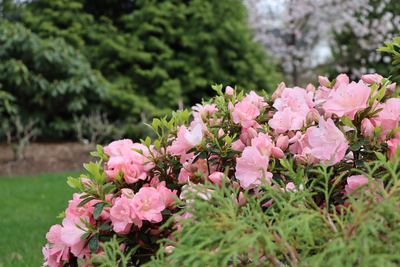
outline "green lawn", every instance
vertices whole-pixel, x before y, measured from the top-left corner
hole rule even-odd
[[[42,248],[46,243],[45,235],[53,224],[62,224],[62,219],[56,218],[60,212],[64,211],[68,205],[68,200],[72,199],[72,194],[77,191],[68,186],[66,182],[68,176],[77,177],[81,174],[78,172],[69,172],[61,174],[48,174],[32,176],[14,177],[10,178],[0,177],[0,247],[0,267],[35,267],[42,266],[43,261]]]

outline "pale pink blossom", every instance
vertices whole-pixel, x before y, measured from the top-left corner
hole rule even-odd
[[[134,224],[141,228],[142,224],[142,221],[134,211],[132,208],[132,199],[128,198],[123,195],[117,199],[111,209],[110,213],[110,217],[113,227],[114,231],[121,234],[128,234],[131,228]]]
[[[200,104],[196,104],[196,106],[193,106],[192,109],[194,110],[193,115],[193,117],[197,118],[201,118],[204,121],[208,121],[208,119],[212,117],[218,110],[216,107],[216,104],[205,104],[204,106]]]
[[[231,143],[231,147],[233,150],[242,151],[244,150],[245,146],[245,144],[239,139],[236,141]]]
[[[203,135],[201,129],[202,128],[201,124],[197,124],[191,132],[188,131],[184,125],[180,126],[176,139],[168,149],[168,151],[174,155],[181,156],[181,160],[180,160],[182,164],[188,159],[192,157],[193,155],[192,153],[188,154],[186,152],[192,148],[196,146],[201,144],[201,142]]]
[[[341,118],[344,114],[352,120],[354,119],[355,113],[359,110],[365,109],[367,106],[367,101],[371,92],[371,88],[367,86],[363,83],[357,83],[353,82],[350,84],[341,83],[339,87],[334,91],[332,93],[329,99],[324,103],[323,107],[326,112],[330,112],[335,114]]]
[[[272,153],[272,151],[271,151],[274,146],[273,142],[272,142],[271,138],[268,134],[260,133],[259,134],[259,135],[251,140],[251,146],[257,148],[259,152],[262,156],[270,157]]]
[[[94,204],[93,200],[79,207],[76,207],[84,200],[79,198],[83,195],[85,194],[80,194],[74,193],[73,196],[73,200],[71,200],[70,199],[68,208],[65,210],[66,216],[72,220],[74,220],[78,217],[89,216],[93,214],[94,208],[91,206]]]
[[[275,146],[279,148],[283,151],[284,151],[288,148],[289,142],[289,137],[287,136],[285,136],[281,134],[281,135],[278,136],[276,140],[276,144]]]
[[[339,130],[331,119],[325,120],[321,119],[319,123],[319,127],[312,127],[307,130],[308,139],[308,143],[310,144],[313,156],[325,162],[332,160],[331,165],[335,164],[342,160],[349,145],[343,133]]]
[[[394,162],[396,155],[400,145],[400,139],[391,139],[386,142],[388,146],[389,149],[387,153],[388,159],[392,162]],[[399,160],[400,158],[396,159]]]
[[[232,117],[235,124],[239,124],[239,123],[243,126],[241,127],[247,128],[251,127],[254,123],[254,120],[260,113],[257,107],[249,102],[248,101],[244,101],[236,104],[232,113]]]
[[[135,195],[132,201],[131,205],[134,211],[141,220],[147,220],[152,223],[157,223],[162,221],[162,216],[161,211],[165,210],[165,203],[161,200],[161,196],[159,192],[155,188],[151,187],[142,187]]]
[[[236,177],[240,182],[241,187],[245,189],[252,185],[261,184],[263,180],[270,184],[271,184],[270,178],[272,178],[272,173],[268,172],[268,167],[269,157],[261,155],[257,148],[253,147],[246,147],[243,152],[241,157],[237,159],[236,172]]]
[[[270,127],[274,129],[276,134],[284,133],[289,130],[297,130],[301,129],[304,123],[304,121],[305,117],[301,116],[298,114],[292,111],[290,107],[288,107],[282,112],[280,111],[276,112],[272,119],[270,119],[268,123]]]
[[[239,137],[242,142],[247,145],[250,145],[253,138],[257,137],[258,133],[253,127],[248,127],[250,128],[242,128],[241,133]]]
[[[121,168],[123,172],[123,177],[127,184],[132,184],[137,182],[140,180],[145,180],[147,177],[143,163],[145,158],[141,155],[133,151],[130,153],[128,153],[123,156],[122,165],[121,163]]]
[[[392,98],[388,100],[384,106],[382,111],[378,113],[382,127],[380,139],[384,140],[387,134],[392,130],[398,127],[398,124],[400,120],[400,99],[396,98]]]
[[[157,189],[157,193],[158,191],[160,195],[160,199],[164,204],[166,209],[170,209],[174,207],[175,199],[177,196],[177,190],[173,190],[173,191],[168,188],[164,186],[158,186]]]
[[[122,158],[124,154],[130,151],[133,146],[133,144],[132,140],[128,139],[124,139],[122,140],[114,141],[107,146],[104,147],[104,153],[108,155],[110,157],[108,163],[110,165],[118,164],[118,163],[122,161]]]
[[[306,131],[306,134],[300,134],[302,133],[298,131],[290,140],[289,138],[289,143],[293,145],[288,146],[290,147],[289,148],[290,153],[295,154],[301,154],[306,147],[310,147],[309,143],[308,142],[308,136]]]
[[[334,90],[338,88],[343,84],[348,85],[350,81],[349,82],[349,77],[345,74],[341,74],[336,77],[336,82],[334,86],[332,87]]]
[[[57,224],[52,226],[46,236],[47,241],[52,244],[51,249],[47,249],[49,256],[57,262],[57,264],[64,261],[64,260],[68,262],[69,258],[70,247],[65,244],[62,240],[61,235],[62,226]],[[50,263],[49,266],[51,266]]]
[[[350,194],[355,190],[360,187],[363,187],[368,185],[369,183],[369,179],[363,175],[355,175],[347,178],[347,185],[345,186],[345,190],[347,194]],[[375,195],[376,194],[381,190],[383,190],[384,186],[382,181],[377,185],[378,180],[373,178],[372,182],[372,186],[371,186],[374,191]],[[369,187],[364,191],[370,193],[371,191]],[[381,198],[378,194],[377,196],[378,199]]]
[[[43,266],[56,267],[62,267],[64,266],[64,262],[62,261],[57,261],[58,256],[57,252],[56,254],[52,253],[52,249],[51,251],[50,246],[48,243],[42,248],[42,252],[44,257],[44,262]]]
[[[79,258],[83,258],[86,255],[90,256],[90,251],[88,246],[85,247],[86,239],[81,240],[82,235],[86,234],[88,230],[85,224],[81,222],[80,218],[87,222],[91,222],[90,221],[89,217],[78,217],[73,220],[67,217],[62,221],[63,227],[61,230],[61,238],[64,243],[69,246],[72,254]],[[79,229],[77,225],[81,227]]]
[[[229,180],[224,173],[220,172],[215,172],[208,176],[208,178],[215,184],[221,186],[221,185],[224,180],[225,184],[227,182],[229,182]]]
[[[304,116],[305,117],[308,111],[316,105],[312,100],[313,98],[313,92],[307,93],[304,89],[297,87],[292,88],[285,88],[282,93],[281,97],[276,100],[273,105],[277,110],[282,112],[288,108],[291,108],[291,111],[296,113],[300,116]]]
[[[248,101],[253,104],[259,109],[260,109],[264,108],[269,107],[267,103],[265,101],[264,103],[264,98],[258,95],[253,91],[252,91],[248,94],[246,94],[246,97],[241,101]]]

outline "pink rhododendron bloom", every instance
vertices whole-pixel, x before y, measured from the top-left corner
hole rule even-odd
[[[183,164],[185,161],[193,156],[191,152],[191,154],[186,154],[187,151],[196,146],[201,144],[201,142],[203,135],[201,130],[202,126],[198,123],[191,132],[188,131],[184,125],[180,126],[176,139],[168,149],[168,151],[174,155],[181,156],[181,163]]]
[[[200,104],[196,104],[196,106],[193,106],[192,109],[194,110],[193,115],[195,118],[198,117],[202,119],[204,121],[206,121],[215,114],[218,110],[216,107],[216,104],[206,104],[203,106]]]
[[[350,194],[355,190],[360,187],[361,187],[365,186],[369,184],[369,179],[363,175],[355,175],[347,178],[347,185],[345,186],[345,190],[347,194]],[[384,187],[383,182],[380,182],[378,186],[377,191],[375,191],[377,185],[374,183],[379,180],[375,179],[374,178],[375,182],[373,181],[372,182],[372,187],[376,193],[383,189]],[[367,187],[366,192],[370,192],[370,189],[368,188]],[[377,197],[380,198],[380,196]]]
[[[323,107],[326,112],[330,112],[335,114],[340,117],[344,115],[348,116],[353,121],[356,111],[367,108],[367,103],[371,90],[371,89],[363,83],[357,83],[353,82],[347,85],[345,83],[341,83],[339,87],[334,91],[332,93],[329,99],[324,103]]]
[[[160,193],[160,200],[164,203],[165,207],[165,208],[169,209],[174,207],[174,202],[176,201],[174,197],[177,197],[177,190],[173,190],[173,191],[168,188],[164,186],[158,186],[156,191]]]
[[[58,256],[57,254],[53,254],[48,243],[47,245],[46,243],[45,247],[42,248],[42,252],[44,256],[44,262],[43,266],[56,267],[63,267],[64,265],[63,261],[57,261]]]
[[[61,238],[64,243],[69,246],[72,254],[79,258],[83,258],[86,255],[90,256],[90,251],[88,246],[85,246],[86,239],[81,240],[82,235],[84,235],[88,229],[85,224],[81,222],[80,218],[90,223],[90,217],[78,217],[73,220],[67,217],[62,221],[63,227],[61,230]],[[77,227],[79,224],[80,228]]]
[[[165,210],[165,203],[161,200],[161,196],[159,192],[155,188],[151,187],[142,187],[135,195],[132,201],[131,205],[134,211],[140,219],[144,220],[148,220],[149,222],[156,223],[162,221],[162,216],[161,211]]]
[[[385,139],[386,135],[390,133],[390,131],[398,127],[398,124],[400,120],[400,99],[396,98],[392,98],[388,100],[384,106],[382,111],[378,113],[382,127],[380,139],[383,140]]]
[[[264,103],[264,98],[258,95],[253,91],[251,91],[250,94],[246,94],[246,97],[241,101],[248,101],[253,104],[259,109],[260,109],[264,108],[269,107],[267,103],[265,101]]]
[[[361,79],[367,84],[371,85],[375,83],[380,83],[380,82],[383,78],[384,77],[376,73],[374,74],[362,75]]]
[[[143,166],[144,161],[144,157],[137,153],[132,151],[134,153],[128,153],[123,156],[122,165],[121,163],[121,168],[123,172],[123,177],[127,184],[131,184],[135,183],[140,180],[144,180],[148,177],[144,169],[144,164]]]
[[[94,204],[92,200],[79,207],[77,207],[81,202],[84,199],[80,199],[81,196],[85,194],[80,194],[74,193],[73,196],[73,200],[71,200],[70,199],[68,208],[65,210],[66,216],[72,220],[74,220],[78,217],[89,216],[93,214],[94,208],[91,206]]]
[[[271,150],[274,145],[272,141],[270,136],[268,134],[260,133],[259,134],[259,135],[251,140],[251,146],[257,148],[261,155],[264,156],[270,157],[271,153],[272,153]]]
[[[57,224],[52,226],[46,236],[47,241],[52,244],[51,249],[48,249],[49,256],[57,262],[57,264],[63,261],[67,261],[69,260],[69,256],[70,248],[62,241],[61,236],[61,232],[62,226]]]
[[[232,113],[232,116],[234,123],[238,124],[239,123],[243,126],[241,127],[247,128],[251,127],[254,123],[254,119],[260,114],[258,108],[254,105],[247,101],[243,101],[236,104]]]
[[[300,116],[304,116],[305,117],[308,111],[316,105],[312,100],[313,98],[313,92],[307,93],[304,89],[297,87],[293,88],[285,88],[282,93],[281,98],[279,98],[275,101],[273,106],[279,111],[283,112],[285,110],[289,107],[291,111],[296,113]]]
[[[233,150],[242,151],[244,150],[246,146],[245,145],[239,138],[237,141],[231,143],[231,147]]]
[[[391,139],[386,142],[388,146],[389,150],[387,153],[388,159],[392,162],[394,162],[396,154],[399,148],[400,144],[400,139]],[[398,161],[400,159],[399,157]]]
[[[268,156],[262,156],[259,151],[256,147],[246,147],[243,152],[241,157],[237,159],[236,172],[236,177],[240,182],[241,187],[245,189],[249,187],[250,185],[261,184],[260,180],[265,180],[271,185],[270,178],[272,178],[272,173],[267,171],[269,160]]]
[[[350,82],[349,77],[345,74],[341,74],[336,77],[336,82],[334,86],[332,87],[334,90],[338,88],[343,84],[348,85]]]
[[[274,114],[273,118],[267,123],[271,126],[270,127],[274,129],[276,134],[284,133],[289,130],[298,130],[302,128],[304,121],[305,117],[300,116],[296,113],[292,111],[290,107],[287,107],[283,112],[279,111]]]
[[[110,211],[110,218],[115,232],[122,234],[127,234],[130,230],[132,225],[134,224],[141,228],[142,224],[142,220],[138,216],[132,209],[132,199],[122,196],[116,200]]]
[[[301,154],[306,147],[310,147],[309,143],[308,142],[308,137],[307,133],[303,135],[302,136],[301,132],[296,132],[296,133],[289,141],[290,145],[291,144],[289,148],[290,153],[295,154]]]
[[[344,135],[335,125],[332,119],[325,120],[321,119],[319,123],[319,127],[312,127],[307,130],[308,139],[308,143],[310,144],[313,156],[323,161],[323,162],[327,162],[333,158],[331,165],[335,164],[342,160],[349,145]]]

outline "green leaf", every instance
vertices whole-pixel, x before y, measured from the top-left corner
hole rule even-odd
[[[89,248],[92,253],[95,253],[97,251],[99,244],[98,235],[95,235],[91,237],[89,243]]]
[[[92,200],[96,198],[93,197],[89,197],[85,199],[78,204],[77,207],[80,207]]]
[[[101,202],[99,203],[97,203],[94,205],[95,207],[93,214],[93,218],[96,219],[101,215],[103,209],[106,204],[107,203]]]
[[[350,143],[350,148],[352,151],[356,151],[360,150],[361,146],[359,142],[355,142],[351,144]]]

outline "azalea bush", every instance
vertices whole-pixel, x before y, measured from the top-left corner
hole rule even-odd
[[[320,75],[318,86],[297,87],[289,88],[282,82],[271,97],[253,92],[246,94],[231,87],[213,86],[217,96],[206,103],[194,105],[191,110],[173,112],[171,119],[154,119],[150,126],[158,137],[154,140],[148,137],[139,144],[127,139],[115,141],[104,147],[99,146],[92,154],[101,160],[84,165],[90,174],[68,179],[68,184],[77,190],[64,213],[62,225],[53,225],[46,236],[48,243],[43,249],[46,266],[166,266],[303,266],[399,266],[400,258],[396,253],[400,247],[400,215],[399,211],[400,185],[399,175],[400,137],[400,101],[395,83],[377,74],[364,75],[360,81],[351,81],[343,74],[331,81]]]

